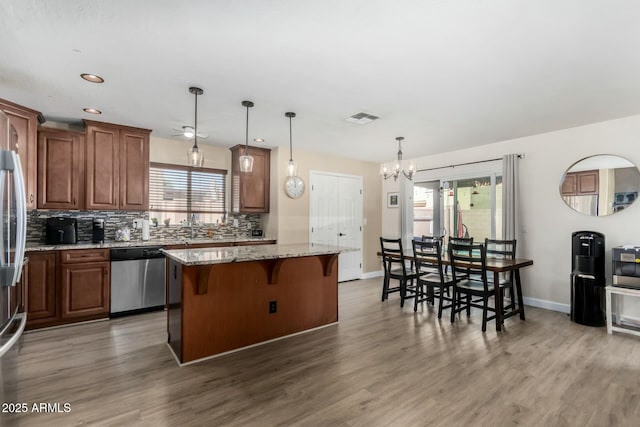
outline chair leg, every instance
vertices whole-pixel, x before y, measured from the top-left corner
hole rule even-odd
[[[400,302],[401,309],[404,305],[404,301],[406,296],[406,282],[405,280],[401,280],[400,283],[400,289],[401,303]]]
[[[483,298],[483,313],[482,328],[482,332],[486,332],[487,317],[488,305],[488,298],[489,297],[485,296]]]
[[[467,316],[469,317],[471,314],[471,294],[467,294],[467,304],[466,308]]]
[[[511,311],[515,310],[515,301],[516,297],[515,295],[513,281],[512,281],[509,288],[510,299],[510,303],[509,307]]]
[[[441,319],[442,315],[443,307],[443,290],[441,286],[440,291],[439,303],[438,314],[438,319]],[[448,289],[447,290],[448,292]]]
[[[388,295],[389,279],[388,275],[385,274],[383,281],[382,297],[381,300],[383,302],[387,299]]]
[[[452,291],[452,303],[450,319],[451,323],[454,323],[456,310],[458,301],[457,302],[458,298],[457,292],[455,286]]]
[[[422,292],[423,285],[419,282],[417,282],[414,289],[415,289],[414,294],[414,312],[417,312],[418,300],[421,299],[423,291]]]

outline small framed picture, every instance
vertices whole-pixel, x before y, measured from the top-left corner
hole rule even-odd
[[[387,193],[387,207],[390,208],[395,208],[399,207],[399,193],[397,192],[391,192]]]

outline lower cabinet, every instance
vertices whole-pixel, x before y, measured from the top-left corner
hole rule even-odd
[[[107,317],[109,313],[110,293],[110,262],[100,262],[63,265],[61,267],[61,317],[67,319],[84,318],[88,316],[103,315]]]
[[[24,272],[26,276],[26,297],[27,329],[60,325],[73,322],[109,317],[110,297],[110,266],[108,249],[74,250],[43,252],[30,252],[28,265]]]
[[[23,273],[27,277],[22,279],[27,286],[25,310],[27,314],[27,328],[31,328],[49,324],[57,319],[58,311],[57,312],[56,273],[56,264],[57,252],[38,252],[27,254],[29,261]]]

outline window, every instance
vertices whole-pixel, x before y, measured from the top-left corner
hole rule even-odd
[[[189,221],[193,218],[200,223],[215,223],[223,218],[226,208],[225,201],[226,177],[227,171],[223,170],[203,168],[194,168],[185,166],[156,163],[152,163],[150,167],[149,188],[150,218],[152,222],[156,219],[159,225],[178,224],[182,221]]]

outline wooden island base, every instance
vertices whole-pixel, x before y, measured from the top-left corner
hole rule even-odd
[[[168,272],[169,302],[168,321],[169,345],[182,364],[292,334],[338,322],[337,276],[337,254],[203,265],[184,265],[170,258]]]

